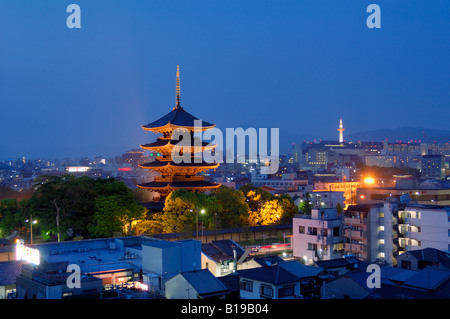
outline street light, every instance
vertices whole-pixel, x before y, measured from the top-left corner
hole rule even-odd
[[[30,243],[33,244],[33,237],[32,233],[33,229],[33,224],[36,224],[37,222],[35,219],[33,222],[33,218],[31,214],[30,216],[30,219],[25,220],[25,222],[29,222],[30,224]]]
[[[199,212],[197,209],[196,212],[196,236],[198,240],[198,224]],[[203,214],[205,213],[205,211],[203,208],[201,211],[200,209],[200,213]]]

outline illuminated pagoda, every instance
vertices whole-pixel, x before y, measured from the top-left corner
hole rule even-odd
[[[203,192],[214,189],[219,188],[220,184],[207,181],[199,173],[212,169],[216,169],[219,165],[218,163],[210,163],[203,160],[201,155],[205,150],[209,150],[213,151],[216,145],[197,140],[194,133],[211,129],[216,125],[198,119],[184,110],[180,102],[180,87],[179,66],[177,66],[176,83],[176,104],[172,111],[154,122],[142,126],[143,130],[163,134],[155,142],[148,144],[141,144],[141,148],[160,155],[155,157],[155,161],[138,165],[144,169],[148,169],[160,173],[160,176],[155,177],[154,181],[140,184],[137,187],[159,193],[161,198],[160,201],[172,191],[179,189],[186,189],[192,191]],[[172,157],[172,150],[181,140],[184,145],[190,145],[190,161],[175,161]],[[190,139],[189,143],[185,143],[182,136],[176,140],[172,139],[172,133],[177,129],[189,133]],[[193,125],[201,123],[201,127]],[[176,151],[182,148],[178,145]],[[200,121],[195,124],[194,121]]]

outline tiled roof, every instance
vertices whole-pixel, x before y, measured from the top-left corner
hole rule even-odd
[[[215,163],[211,163],[204,161],[200,162],[202,163],[197,163],[192,160],[191,163],[186,163],[184,162],[178,163],[171,161],[155,161],[143,164],[140,165],[141,168],[157,168],[172,165],[170,166],[183,167],[200,167],[217,166],[217,164]]]
[[[263,266],[268,266],[283,263],[281,262],[285,262],[284,259],[283,259],[277,255],[269,255],[265,256],[253,258],[253,262],[254,261],[260,265]]]
[[[4,262],[0,262],[0,286],[13,285],[15,284],[16,280],[16,276],[21,274],[23,262],[19,261],[8,261]]]
[[[234,254],[233,249],[237,250],[236,251],[236,258],[239,259],[243,255],[245,251],[242,247],[232,240],[228,239],[224,240],[213,241],[207,244],[202,244],[202,252],[209,257],[217,262],[225,260],[229,260],[234,258]]]
[[[435,290],[446,281],[450,280],[450,271],[448,270],[441,269],[430,267],[426,267],[412,276],[403,283],[404,285],[427,290]]]
[[[181,273],[181,274],[197,292],[201,295],[228,291],[228,288],[220,281],[207,269],[202,270],[185,272]]]
[[[158,182],[154,181],[152,182],[151,182],[139,184],[140,187],[160,188],[167,187],[183,188],[208,187],[216,187],[220,185],[220,184],[204,181],[184,181],[162,182]]]
[[[405,253],[413,256],[419,260],[421,260],[434,263],[438,263],[445,267],[450,269],[450,253],[445,252],[437,249],[431,248],[425,248],[425,249],[409,251]]]
[[[299,277],[293,274],[279,265],[275,265],[271,266],[261,267],[251,269],[239,270],[238,273],[241,278],[246,278],[276,285],[281,284],[297,282],[300,280]]]
[[[177,126],[188,127],[194,127],[194,120],[200,120],[187,112],[182,108],[174,108],[173,110],[164,116],[157,120],[153,122],[143,126],[143,128],[155,128],[162,127],[169,123]],[[215,125],[201,120],[202,127],[211,127]]]

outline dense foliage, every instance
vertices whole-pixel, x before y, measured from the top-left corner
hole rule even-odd
[[[150,212],[136,202],[136,194],[121,181],[113,179],[95,179],[85,176],[76,178],[72,175],[55,176],[45,175],[36,179],[31,198],[19,201],[15,199],[4,199],[0,201],[0,237],[5,237],[16,231],[24,233],[29,232],[30,227],[29,218],[39,222],[32,227],[34,236],[40,235],[43,240],[69,240],[76,237],[89,238],[106,237],[150,233],[194,232],[197,228],[197,223],[206,229],[224,228],[248,226],[269,225],[290,222],[298,209],[289,195],[273,195],[260,188],[248,184],[237,190],[223,186],[209,194],[192,192],[184,189],[174,191],[166,198],[164,210],[160,212]]]

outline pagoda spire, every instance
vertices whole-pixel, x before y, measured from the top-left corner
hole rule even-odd
[[[174,110],[177,109],[182,109],[180,102],[180,76],[179,65],[177,65],[176,80],[176,107],[175,105]]]

